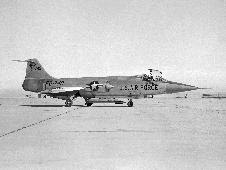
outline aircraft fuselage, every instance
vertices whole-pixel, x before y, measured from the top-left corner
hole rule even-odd
[[[72,100],[77,97],[84,97],[87,106],[91,106],[93,102],[105,102],[105,99],[110,98],[114,100],[106,100],[106,102],[114,102],[118,104],[123,102],[115,99],[116,98],[129,98],[128,106],[133,106],[132,98],[137,98],[144,97],[148,95],[153,95],[169,93],[174,93],[187,91],[199,89],[197,87],[175,82],[168,81],[161,77],[162,73],[157,70],[149,69],[150,75],[145,74],[132,76],[119,76],[97,77],[66,78],[62,78],[58,79],[53,77],[48,74],[38,61],[37,59],[29,59],[24,61],[15,60],[21,62],[27,62],[26,74],[25,79],[22,86],[24,90],[38,93],[48,95],[48,96],[61,99],[66,100],[66,106],[72,106]],[[102,100],[96,101],[90,99],[98,98]],[[157,71],[157,73],[154,77],[154,71]]]
[[[81,97],[85,97],[89,98],[101,96],[129,97],[137,97],[145,95],[155,95],[159,94],[179,92],[193,90],[197,87],[182,84],[178,83],[172,83],[169,81],[165,82],[155,81],[144,81],[139,78],[135,76],[110,76],[108,77],[93,77],[71,78],[49,79],[37,79],[33,78],[29,79],[25,79],[23,85],[24,90],[28,91],[37,92],[42,92],[42,91],[54,89],[62,87],[71,87],[75,86],[84,88],[79,91]],[[94,81],[98,82],[99,84],[103,84],[103,86],[99,86],[97,89],[93,89],[87,84]],[[104,86],[106,82],[112,86],[112,88],[108,89]],[[170,91],[170,85],[174,91]],[[186,89],[181,87],[186,86]],[[84,87],[85,83],[87,85]],[[177,86],[180,87],[181,88],[177,88]]]

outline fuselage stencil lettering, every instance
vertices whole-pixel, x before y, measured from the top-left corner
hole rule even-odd
[[[120,90],[129,91],[133,91],[142,90],[149,91],[158,90],[158,84],[150,83],[152,84],[139,84],[141,85],[135,84],[121,86]]]

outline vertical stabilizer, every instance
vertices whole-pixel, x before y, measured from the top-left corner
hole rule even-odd
[[[54,78],[50,76],[41,65],[37,59],[30,59],[26,60],[27,64],[26,73],[25,79],[30,78],[46,79],[50,79]]]

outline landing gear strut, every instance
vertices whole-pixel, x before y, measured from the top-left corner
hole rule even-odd
[[[89,107],[94,103],[85,103],[86,106]]]
[[[73,103],[74,102],[70,99],[67,99],[65,103],[66,108],[67,107],[71,107]]]
[[[129,100],[127,104],[128,107],[133,107],[133,103],[132,99],[129,99]]]

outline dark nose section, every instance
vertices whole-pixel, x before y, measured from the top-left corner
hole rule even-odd
[[[175,93],[188,91],[200,89],[197,87],[193,86],[180,83],[175,82],[171,82],[167,84],[166,87],[166,93]]]

